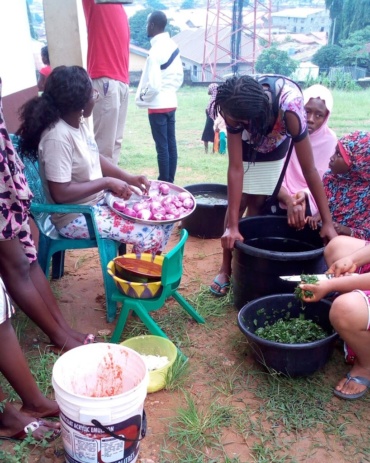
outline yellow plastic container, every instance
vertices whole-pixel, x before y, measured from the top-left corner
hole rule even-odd
[[[169,362],[164,366],[156,370],[149,371],[149,380],[147,392],[149,393],[156,392],[164,388],[166,375],[169,369],[175,361],[177,356],[177,348],[169,339],[153,335],[144,335],[131,338],[121,343],[121,345],[132,349],[142,355],[149,355],[164,356],[168,357]]]
[[[114,280],[119,291],[128,296],[139,299],[144,299],[153,298],[160,295],[160,291],[163,290],[160,279],[157,281],[148,281],[143,278],[141,282],[139,277],[134,279],[137,281],[130,281],[119,276],[122,269],[115,265],[115,260],[121,259],[118,257],[108,263],[107,269],[108,273]],[[163,262],[163,256],[155,256],[154,261],[151,254],[144,253],[139,256],[132,254],[127,254],[122,257],[144,261],[149,261],[162,266]]]

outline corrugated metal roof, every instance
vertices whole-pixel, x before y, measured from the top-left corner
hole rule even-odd
[[[307,16],[318,13],[325,12],[326,10],[322,8],[317,8],[301,7],[299,8],[295,8],[285,9],[278,12],[271,13],[272,18],[273,17],[284,17],[303,18],[307,18]]]
[[[174,37],[172,37],[179,47],[180,51],[182,57],[193,61],[197,63],[203,63],[205,36],[205,28],[198,28],[196,29],[190,29],[182,31]],[[218,64],[230,64],[231,35],[231,27],[226,27],[218,32],[218,46],[216,51],[217,61]],[[253,49],[253,45],[251,37],[247,36],[246,32],[242,30],[241,37],[241,41],[240,54],[241,58],[247,61],[251,61]],[[214,45],[216,37],[216,28],[208,28],[207,53],[211,62],[213,62],[214,54]],[[261,47],[257,45],[256,57]]]

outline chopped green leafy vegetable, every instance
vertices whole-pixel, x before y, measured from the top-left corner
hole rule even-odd
[[[274,324],[258,328],[255,332],[256,335],[264,339],[271,341],[290,344],[308,343],[311,342],[326,338],[328,335],[322,328],[311,320],[305,320],[303,315],[301,314],[299,318],[289,319],[280,319]]]
[[[294,291],[295,296],[299,299],[303,299],[303,297],[312,298],[314,294],[310,291],[305,290],[304,292],[297,284],[297,286]],[[319,281],[316,275],[308,275],[302,274],[300,275],[301,281],[299,284],[303,283],[306,284],[315,284]]]

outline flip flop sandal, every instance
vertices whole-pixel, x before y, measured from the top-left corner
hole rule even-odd
[[[226,296],[227,293],[229,288],[230,288],[230,282],[226,282],[222,284],[217,280],[217,276],[213,281],[215,284],[219,286],[220,290],[213,289],[211,285],[209,288],[212,293],[218,297],[222,297]],[[226,291],[224,292],[220,291],[224,288],[226,288]]]
[[[358,393],[352,394],[348,394],[342,393],[342,392],[335,389],[333,390],[334,395],[342,399],[347,400],[354,400],[358,399],[362,397],[367,393],[368,389],[370,386],[370,380],[364,377],[356,376],[352,376],[348,373],[346,376],[347,380],[346,380],[345,384],[347,384],[351,381],[353,381],[359,384],[366,386],[366,389]]]
[[[83,344],[85,345],[93,343],[96,343],[97,341],[96,337],[94,336],[96,335],[91,334],[87,334],[84,339]]]
[[[16,433],[11,436],[0,436],[0,440],[15,440],[20,441],[25,439],[31,431],[31,435],[35,431],[40,427],[43,426],[47,427],[49,425],[42,420],[36,420],[38,421],[33,421],[26,425],[23,430]],[[46,437],[44,438],[47,442],[51,442],[58,438],[61,433],[61,429],[52,431],[51,436],[50,433],[51,431],[46,433]]]

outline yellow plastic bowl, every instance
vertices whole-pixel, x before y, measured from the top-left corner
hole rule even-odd
[[[169,362],[164,366],[156,370],[149,371],[149,382],[147,392],[149,393],[156,392],[164,388],[165,384],[166,374],[175,361],[177,356],[177,348],[169,339],[153,335],[144,335],[130,338],[120,344],[132,349],[142,355],[155,355],[168,357]]]
[[[162,291],[161,280],[155,281],[145,282],[145,278],[141,281],[131,281],[124,279],[119,276],[120,269],[115,264],[115,260],[120,258],[118,257],[109,262],[107,268],[108,274],[114,279],[116,286],[120,292],[132,298],[139,299],[146,299],[153,298],[160,295],[160,291]],[[155,256],[154,261],[151,254],[144,253],[139,256],[135,254],[125,254],[123,257],[142,260],[155,263],[161,265],[163,264],[163,256]]]

